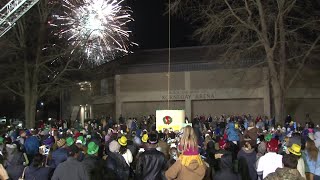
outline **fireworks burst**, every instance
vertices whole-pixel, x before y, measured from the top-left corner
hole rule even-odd
[[[51,26],[57,27],[60,31],[55,34],[62,38],[66,38],[75,49],[79,48],[83,49],[87,59],[96,64],[100,64],[107,61],[113,60],[116,56],[130,53],[130,47],[137,45],[129,40],[131,31],[127,30],[126,24],[133,20],[131,16],[131,11],[129,7],[121,6],[121,3],[125,0],[80,0],[63,0],[63,7],[64,11],[61,15],[57,14],[53,16],[53,20]]]

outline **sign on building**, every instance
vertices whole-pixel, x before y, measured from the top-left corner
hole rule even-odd
[[[174,130],[179,130],[183,127],[185,126],[185,111],[183,110],[157,110],[156,113],[156,128],[158,132],[160,130],[172,128]]]

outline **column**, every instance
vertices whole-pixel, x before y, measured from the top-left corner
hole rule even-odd
[[[116,110],[116,117],[114,117],[114,121],[115,120],[117,121],[122,113],[121,110],[122,103],[121,100],[120,83],[120,75],[115,75],[115,87],[114,85],[115,89],[115,102],[116,108],[115,106]]]
[[[192,119],[191,115],[192,107],[191,108],[192,104],[191,99],[185,99],[185,109],[186,117],[188,117],[190,122],[191,118]],[[190,84],[191,79],[190,76],[190,72],[185,72],[185,90],[186,92],[190,92],[191,88],[191,82]]]
[[[89,105],[89,118],[91,119],[95,118],[94,117],[92,109],[92,105]]]

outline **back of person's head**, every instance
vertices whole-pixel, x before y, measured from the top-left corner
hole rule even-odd
[[[305,149],[306,149],[307,152],[310,159],[310,160],[315,161],[317,161],[319,150],[316,146],[314,141],[309,138],[307,138],[306,145]]]
[[[183,133],[182,137],[180,141],[181,147],[182,145],[183,150],[185,150],[189,148],[193,149],[197,149],[198,148],[197,141],[197,137],[192,127],[188,125],[189,126],[187,126],[183,129]]]
[[[278,152],[279,149],[278,144],[279,146],[279,141],[278,140],[274,138],[275,139],[271,139],[271,141],[267,143],[267,151],[270,152]]]
[[[296,169],[297,167],[298,162],[298,158],[295,155],[291,154],[285,154],[284,156],[283,154],[282,162],[285,168],[286,167],[292,169]]]
[[[147,139],[148,144],[152,145],[156,145],[158,142],[158,135],[157,134],[152,132],[152,134],[151,132],[148,136],[148,141]]]
[[[41,167],[43,164],[43,159],[44,159],[43,155],[39,154],[36,154],[33,159],[33,166],[36,167]]]
[[[68,152],[68,156],[73,157],[77,156],[80,151],[80,150],[77,146],[73,144],[74,145],[72,145],[67,148]]]

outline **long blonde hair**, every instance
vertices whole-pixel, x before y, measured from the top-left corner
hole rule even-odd
[[[189,125],[184,128],[182,137],[180,141],[180,145],[183,151],[187,150],[188,149],[192,149],[197,150],[198,148],[197,141],[197,137],[193,129],[190,125]]]

